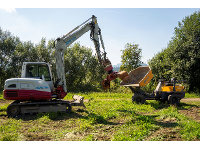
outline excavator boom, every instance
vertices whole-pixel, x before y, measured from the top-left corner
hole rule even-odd
[[[103,39],[101,34],[101,30],[98,25],[97,20],[97,19],[93,14],[93,16],[84,22],[80,25],[76,27],[68,33],[56,39],[55,43],[56,55],[56,65],[58,80],[57,78],[57,83],[60,89],[60,94],[61,92],[63,96],[61,96],[61,98],[67,94],[67,88],[65,79],[64,60],[64,55],[65,51],[69,45],[70,45],[80,37],[87,32],[90,31],[90,38],[93,42],[95,47],[96,55],[99,63],[102,64],[102,65],[107,72],[108,73],[107,78],[102,81],[102,85],[104,89],[107,89],[110,85],[110,81],[117,78],[117,72],[114,72],[110,61],[106,56],[106,54]],[[101,41],[101,45],[104,51],[102,53],[100,50],[100,43]],[[105,86],[105,84],[109,85],[109,86]]]

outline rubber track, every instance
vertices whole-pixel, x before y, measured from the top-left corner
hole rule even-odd
[[[22,103],[15,101],[8,106],[23,106],[21,107],[26,106],[32,106],[30,105],[34,106],[39,105],[37,106],[44,105],[50,105],[65,104],[69,104],[71,106],[70,102],[62,100],[53,100],[51,101],[34,102],[28,102]],[[33,115],[30,114],[26,114],[24,115],[20,114],[16,116],[13,118],[20,117],[28,117]]]

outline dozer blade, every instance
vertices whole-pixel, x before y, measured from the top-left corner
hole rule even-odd
[[[84,97],[78,95],[74,95],[73,97],[73,101],[71,103],[72,106],[81,106],[85,107],[84,103],[83,102]]]

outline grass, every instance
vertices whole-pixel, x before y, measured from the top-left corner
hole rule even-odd
[[[65,99],[71,99],[72,95],[77,94],[83,96],[90,101],[85,102],[86,108],[80,107],[73,107],[72,112],[69,114],[59,112],[55,113],[40,113],[34,116],[18,118],[7,118],[6,113],[7,103],[0,103],[0,141],[38,141],[42,140],[51,141],[141,141],[186,140],[200,140],[200,123],[180,112],[183,110],[188,110],[200,107],[200,102],[194,102],[186,104],[182,103],[179,107],[170,106],[167,104],[162,104],[157,101],[152,100],[146,101],[146,104],[140,105],[135,103],[133,104],[130,98],[133,94],[127,94],[111,93],[107,93],[69,93]]]
[[[75,93],[72,92],[68,93],[64,99],[66,100],[70,100],[74,99],[71,97],[74,95],[79,95],[84,97],[84,99],[118,99],[127,98],[131,98],[133,94],[130,92],[126,93],[122,93],[106,92],[108,93],[102,92],[91,92],[79,93]],[[185,93],[185,98],[200,98],[200,95],[195,93]],[[0,92],[0,99],[3,99],[3,96]]]
[[[126,93],[122,93],[106,92],[108,93],[102,92],[86,92],[84,93],[68,93],[64,99],[68,100],[72,100],[72,96],[75,95],[79,95],[84,97],[84,99],[120,99],[125,98],[129,99],[131,98],[133,94],[130,92]],[[200,98],[200,95],[195,93],[185,93],[185,98]]]
[[[118,93],[106,92],[108,93],[102,92],[86,92],[84,93],[68,93],[64,99],[67,100],[72,100],[72,96],[75,95],[79,95],[84,97],[84,99],[118,99],[127,98],[131,98],[133,94],[131,93]]]
[[[3,95],[4,94],[0,93],[0,99],[3,99]]]
[[[200,95],[195,93],[185,93],[185,98],[200,98]]]

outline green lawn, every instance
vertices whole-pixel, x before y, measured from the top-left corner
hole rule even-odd
[[[185,93],[185,98],[200,98],[200,95],[195,93]]]
[[[133,94],[131,93],[122,93],[106,92],[108,93],[102,92],[91,92],[79,93],[75,93],[69,92],[64,99],[68,100],[72,100],[72,96],[75,95],[79,95],[84,97],[84,99],[110,99],[117,98],[115,99],[127,98],[131,98]],[[200,98],[200,95],[199,94],[191,93],[186,93],[185,96],[185,98]],[[0,93],[0,99],[3,99],[3,95],[4,94]]]
[[[3,94],[0,94],[0,99],[3,99]]]
[[[15,118],[8,118],[6,115],[6,109],[9,104],[0,103],[0,141],[31,141],[35,140],[37,141],[42,140],[51,141],[138,141],[142,140],[147,141],[180,140],[200,140],[200,124],[191,117],[185,115],[180,111],[188,110],[200,107],[200,102],[186,103],[181,103],[179,107],[170,106],[167,104],[162,104],[157,101],[152,100],[146,101],[146,104],[141,105],[134,103],[134,105],[130,99],[131,94],[105,93],[68,93],[69,98],[74,94],[78,94],[83,96],[90,101],[85,102],[86,108],[80,107],[73,107],[72,112],[68,114],[59,112],[55,113],[41,113],[31,117]]]
[[[64,99],[68,100],[72,100],[72,96],[75,95],[79,95],[84,97],[84,99],[118,99],[127,98],[131,98],[133,94],[131,93],[118,93],[106,92],[108,93],[102,92],[87,92],[85,93],[68,93]]]

